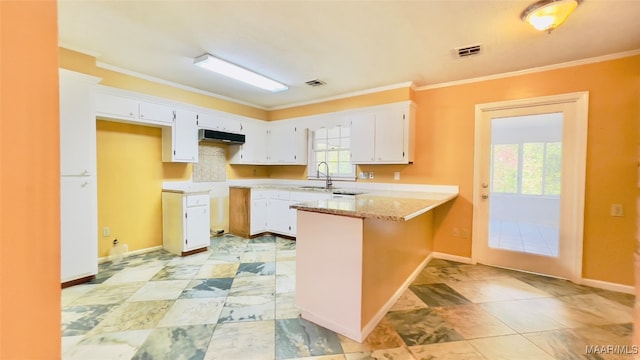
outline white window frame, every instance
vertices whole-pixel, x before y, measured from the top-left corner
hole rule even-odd
[[[318,167],[316,153],[323,152],[327,153],[335,151],[345,151],[350,149],[341,146],[339,150],[335,149],[328,149],[320,150],[314,148],[315,144],[315,137],[316,131],[323,128],[329,130],[337,127],[349,129],[349,126],[342,124],[335,124],[331,126],[325,126],[315,129],[309,129],[308,136],[308,164],[307,168],[308,172],[307,177],[310,180],[324,179],[324,166],[320,170],[321,174],[318,178],[317,171]],[[329,174],[332,180],[345,181],[356,181],[356,165],[350,163],[351,173],[336,173],[334,172]],[[340,136],[340,139],[347,138],[347,136]]]

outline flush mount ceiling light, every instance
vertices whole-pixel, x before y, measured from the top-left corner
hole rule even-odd
[[[204,54],[194,59],[194,64],[205,69],[209,70],[230,78],[241,81],[254,86],[260,88],[273,92],[279,92],[288,90],[288,86],[251,71],[208,54]]]
[[[550,32],[562,24],[583,0],[542,0],[533,4],[523,11],[521,18],[533,26],[537,30]]]

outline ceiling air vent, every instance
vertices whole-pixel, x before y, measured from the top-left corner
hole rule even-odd
[[[305,83],[310,86],[315,87],[326,85],[326,83],[325,82],[318,79],[314,79],[312,80],[306,81]]]
[[[476,45],[475,45],[463,47],[455,49],[457,52],[458,57],[462,58],[474,55],[476,55],[480,54],[481,48],[480,44]]]

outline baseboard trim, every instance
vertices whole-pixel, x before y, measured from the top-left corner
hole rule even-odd
[[[424,259],[405,281],[378,311],[374,316],[362,329],[360,339],[353,339],[359,342],[364,341],[367,337],[375,328],[401,296],[409,287],[430,261],[434,257],[434,253],[431,253]]]
[[[161,245],[157,246],[156,246],[148,248],[140,249],[128,252],[122,255],[125,257],[147,253],[158,250],[162,249]],[[100,264],[105,263],[111,261],[108,255],[104,257],[102,257],[98,258],[98,263]]]
[[[446,260],[458,262],[466,264],[475,264],[476,262],[471,258],[454,255],[438,252],[432,252],[430,256],[431,256],[436,259]]]
[[[586,279],[584,278],[580,280],[580,284],[592,287],[618,292],[630,294],[635,294],[635,290],[634,286],[615,283],[598,280],[592,279]]]

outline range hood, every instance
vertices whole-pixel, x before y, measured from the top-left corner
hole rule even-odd
[[[213,142],[231,144],[245,144],[245,135],[241,134],[231,133],[214,130],[204,129],[199,129],[198,136],[200,142]]]

